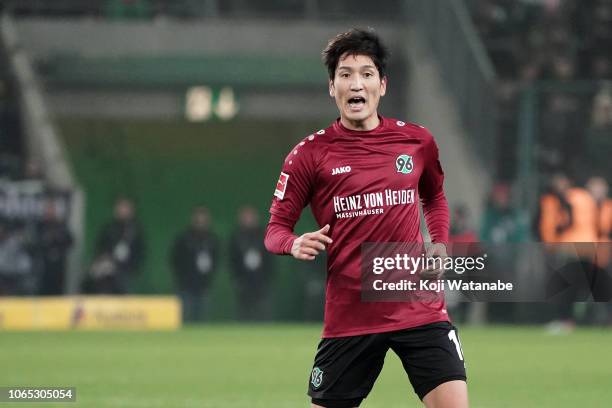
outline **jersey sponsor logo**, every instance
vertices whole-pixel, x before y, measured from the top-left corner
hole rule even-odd
[[[351,166],[343,166],[341,167],[337,167],[332,169],[332,175],[342,174],[351,172]]]
[[[404,154],[398,156],[395,163],[396,165],[397,172],[404,174],[410,174],[413,170],[414,167],[413,162],[412,156]]]
[[[381,192],[373,192],[347,196],[334,196],[333,201],[334,211],[337,218],[349,218],[382,214],[384,213],[384,207],[390,207],[400,205],[411,205],[415,204],[415,189],[410,189],[396,190],[386,189]]]
[[[311,383],[315,389],[319,388],[321,386],[323,378],[323,371],[318,368],[319,367],[314,367],[311,374]]]
[[[275,196],[281,200],[285,197],[284,196],[286,190],[289,177],[289,174],[287,174],[283,172],[282,171],[277,182],[276,188],[274,193],[274,197]]]

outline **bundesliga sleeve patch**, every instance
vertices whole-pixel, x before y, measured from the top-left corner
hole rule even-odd
[[[284,196],[286,190],[289,177],[289,174],[287,174],[283,172],[281,172],[276,187],[274,194],[274,196],[275,196],[281,200],[285,197]]]

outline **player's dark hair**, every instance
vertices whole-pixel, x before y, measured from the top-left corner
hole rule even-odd
[[[370,28],[366,29],[361,29],[353,28],[347,32],[339,34],[330,40],[328,44],[322,53],[323,61],[327,68],[330,80],[333,80],[340,58],[344,55],[364,55],[370,57],[378,70],[380,77],[383,78],[386,74],[386,67],[388,56],[388,51],[374,30]]]

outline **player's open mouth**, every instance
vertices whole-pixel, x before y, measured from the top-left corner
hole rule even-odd
[[[353,97],[348,100],[349,106],[352,111],[359,111],[364,107],[365,103],[365,98],[361,97]]]

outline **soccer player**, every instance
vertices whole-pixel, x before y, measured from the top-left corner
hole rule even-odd
[[[448,205],[443,190],[443,172],[438,159],[438,150],[432,135],[423,127],[379,115],[377,109],[381,97],[385,95],[387,84],[386,70],[387,50],[372,30],[353,29],[333,38],[322,53],[329,75],[329,95],[334,98],[341,116],[327,128],[307,136],[286,157],[270,209],[271,216],[266,232],[265,245],[273,253],[290,255],[299,260],[312,260],[323,251],[328,250],[326,297],[324,327],[309,380],[308,394],[314,407],[339,408],[357,407],[366,398],[382,368],[386,352],[391,348],[401,360],[415,392],[428,408],[468,407],[465,366],[456,328],[450,323],[443,298],[433,302],[361,302],[360,244],[367,242],[423,242],[419,224],[419,200],[422,205],[425,218],[433,244],[427,249],[427,256],[446,256],[449,225]],[[292,232],[303,208],[309,203],[320,230],[297,236]],[[366,208],[358,197],[371,194],[385,193],[387,200]],[[421,272],[421,278],[438,279],[443,271],[430,269]],[[403,200],[387,199],[402,196]]]

